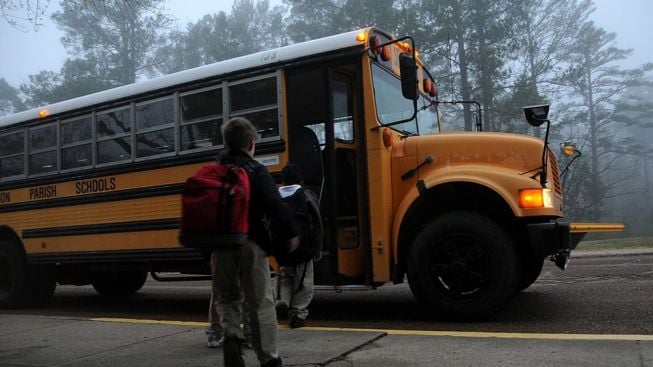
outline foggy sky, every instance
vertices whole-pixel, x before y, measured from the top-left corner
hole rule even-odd
[[[0,47],[3,51],[0,60],[0,75],[15,87],[28,82],[28,76],[44,70],[59,72],[67,56],[65,50],[59,40],[63,35],[50,20],[49,17],[44,17],[44,23],[36,32],[26,24],[25,31],[16,30],[4,21],[0,22]],[[627,68],[637,67],[647,62],[653,62],[653,42],[649,41],[653,34],[653,23],[650,18],[653,14],[653,0],[594,0],[597,9],[591,17],[597,24],[608,31],[617,33],[617,47],[634,49],[633,56],[621,64]],[[166,7],[176,19],[181,30],[190,22],[194,22],[207,13],[215,13],[221,10],[230,12],[232,0],[192,0],[192,7],[187,0],[167,0]],[[57,0],[52,0],[48,13],[49,14],[59,9]],[[271,6],[279,4],[282,0],[271,0]]]

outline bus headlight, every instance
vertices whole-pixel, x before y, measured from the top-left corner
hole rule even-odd
[[[519,207],[529,209],[538,208],[553,208],[552,193],[550,189],[535,188],[533,189],[523,189],[519,190]]]

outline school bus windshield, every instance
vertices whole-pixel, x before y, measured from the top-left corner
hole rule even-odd
[[[372,73],[373,77],[376,109],[378,121],[382,124],[390,124],[394,122],[409,118],[413,115],[414,109],[412,101],[403,97],[401,90],[401,82],[398,76],[392,73],[382,66],[372,62]],[[391,126],[392,128],[411,135],[424,135],[438,132],[437,115],[437,110],[434,103],[421,94],[417,104],[418,110],[416,118],[403,123]]]

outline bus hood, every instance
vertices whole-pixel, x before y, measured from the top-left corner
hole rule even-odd
[[[493,166],[504,169],[512,169],[531,176],[540,171],[543,145],[542,139],[529,136],[505,133],[483,132],[451,132],[416,137],[414,142],[417,161],[421,163],[430,155],[433,160],[432,164],[424,166],[420,171],[421,175],[432,169],[462,165],[476,165]]]

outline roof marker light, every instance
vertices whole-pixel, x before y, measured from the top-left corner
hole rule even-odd
[[[383,61],[387,61],[390,60],[390,50],[387,45],[385,46],[381,46],[382,42],[382,40],[377,36],[372,36],[370,39],[370,46],[375,54],[380,55],[380,56]]]
[[[40,110],[38,113],[39,118],[43,118],[49,115],[49,111],[46,109],[42,109],[44,110]]]
[[[430,79],[431,78],[424,78],[423,81],[423,88],[424,92],[430,94],[432,89],[432,83]]]
[[[357,41],[361,42],[365,42],[367,39],[367,34],[366,36],[365,32],[361,32],[357,34],[356,39]]]
[[[434,82],[432,82],[431,89],[429,92],[429,95],[432,97],[436,97],[438,94],[438,88],[436,83]]]

